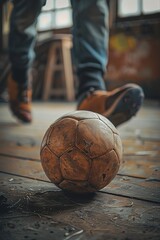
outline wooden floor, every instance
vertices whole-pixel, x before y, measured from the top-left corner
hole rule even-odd
[[[17,122],[11,115],[6,104],[0,104],[0,239],[3,240],[69,240],[82,240],[135,239],[160,239],[160,130],[160,116],[159,103],[155,102],[146,102],[136,118],[119,127],[120,134],[122,138],[124,149],[124,153],[123,157],[124,163],[115,179],[105,188],[93,195],[84,198],[69,195],[65,195],[62,191],[49,182],[42,169],[39,155],[40,145],[44,134],[49,125],[62,115],[75,109],[75,104],[53,103],[34,103],[33,108],[34,122],[30,125],[23,125]]]

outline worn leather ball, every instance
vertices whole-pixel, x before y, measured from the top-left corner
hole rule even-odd
[[[99,114],[87,111],[75,111],[60,118],[51,125],[46,132],[42,141],[40,153],[42,166],[47,176],[50,180],[52,182],[61,189],[76,193],[84,193],[95,192],[107,186],[116,175],[119,169],[122,157],[122,143],[118,131],[109,120]]]

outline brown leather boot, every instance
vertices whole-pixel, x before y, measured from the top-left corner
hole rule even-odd
[[[31,108],[32,95],[32,91],[31,87],[29,87],[26,89],[22,88],[12,77],[11,74],[8,79],[8,86],[9,104],[10,108],[13,114],[14,115],[20,120],[25,123],[29,123],[32,121]]]
[[[86,110],[96,112],[104,116],[110,120],[115,126],[117,126],[123,123],[128,120],[137,113],[141,106],[144,98],[144,94],[142,88],[139,86],[135,84],[127,84],[123,86],[112,91],[108,91],[96,90],[93,92],[87,93],[85,98],[80,102],[77,108],[79,110]]]

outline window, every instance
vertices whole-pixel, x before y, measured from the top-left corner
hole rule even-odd
[[[142,9],[143,13],[148,14],[152,13],[156,13],[160,12],[160,0],[143,0],[143,4],[142,7],[143,7]]]
[[[133,15],[138,15],[140,14],[139,1],[140,0],[130,0],[132,1],[124,0],[119,0],[118,3],[118,15],[122,17]]]
[[[47,0],[47,1],[46,5],[42,8],[42,11],[38,19],[38,31],[45,31],[60,28],[64,28],[71,27],[72,23],[72,11],[70,3],[70,0]]]
[[[148,17],[152,15],[153,18],[153,16],[158,17],[158,15],[160,12],[160,0],[117,0],[117,6],[118,4],[117,11],[118,18],[134,18],[144,18],[148,16]]]

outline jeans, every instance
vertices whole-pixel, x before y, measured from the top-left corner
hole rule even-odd
[[[105,88],[103,77],[106,67],[107,62],[108,32],[108,8],[106,0],[71,0],[73,12],[73,53],[75,54],[77,73],[79,81],[79,86],[78,95],[80,95],[89,89],[92,88],[99,90],[104,90]],[[32,1],[24,0],[13,0],[14,6],[11,16],[10,21],[9,52],[10,58],[13,78],[20,83],[26,84],[27,80],[28,69],[30,68],[34,58],[34,48],[36,33],[36,23],[42,7],[47,2],[44,0],[36,0]]]

